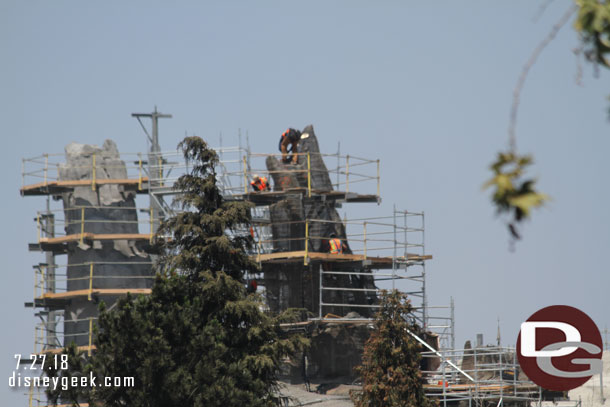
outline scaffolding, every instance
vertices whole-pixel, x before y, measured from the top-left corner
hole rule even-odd
[[[498,406],[511,405],[529,406],[540,405],[541,399],[541,388],[530,381],[521,374],[515,350],[509,347],[495,347],[489,346],[470,349],[456,349],[422,352],[423,360],[439,360],[437,369],[422,371],[428,382],[424,385],[426,396],[435,399],[444,407],[458,404],[472,406],[494,405]]]
[[[230,232],[234,234],[250,234],[255,242],[250,256],[261,265],[261,272],[247,278],[257,278],[263,292],[267,291],[267,271],[279,265],[294,267],[292,278],[312,277],[310,308],[314,315],[306,323],[370,323],[377,307],[380,290],[398,289],[408,294],[414,309],[413,316],[424,329],[438,335],[441,351],[455,348],[453,299],[448,307],[429,306],[426,294],[426,262],[432,258],[425,250],[425,213],[393,209],[389,216],[332,220],[306,217],[299,221],[272,221],[271,206],[289,197],[306,203],[323,202],[337,208],[346,203],[381,203],[380,160],[346,155],[309,152],[298,154],[300,164],[289,168],[275,169],[266,162],[282,158],[279,154],[254,153],[241,146],[215,148],[219,158],[215,175],[225,200],[252,202],[252,223]],[[180,151],[163,151],[153,144],[147,153],[122,153],[119,161],[94,153],[82,161],[78,170],[85,175],[76,180],[62,179],[63,154],[46,154],[23,160],[21,195],[26,196],[47,196],[47,208],[36,214],[37,239],[29,249],[45,252],[45,261],[34,266],[34,301],[26,305],[41,309],[36,315],[41,319],[35,330],[35,353],[55,353],[74,340],[82,351],[93,352],[92,333],[98,315],[68,315],[63,307],[71,301],[97,302],[101,297],[116,298],[127,293],[149,294],[153,275],[123,275],[119,268],[136,266],[152,271],[153,261],[87,261],[57,265],[56,256],[66,254],[72,247],[94,247],[105,242],[131,241],[144,253],[150,252],[150,243],[163,220],[175,215],[183,209],[171,203],[179,192],[173,188],[177,180],[193,168]],[[57,210],[50,207],[50,198],[81,188],[90,188],[94,191],[116,186],[149,199],[149,207],[130,206],[78,205]],[[325,226],[345,231],[343,253],[333,254],[322,248],[331,236],[323,231]],[[287,241],[274,238],[273,228],[291,227],[301,231],[290,238],[293,251],[278,247]],[[275,179],[271,191],[253,191],[249,181],[256,175]],[[325,172],[332,181],[330,188],[315,188],[313,180]],[[125,219],[112,220],[112,213],[123,211],[140,215]],[[328,171],[315,168],[311,163],[317,160],[330,165]],[[120,280],[130,280],[129,287],[124,287]],[[101,271],[114,266],[118,272]],[[109,178],[108,173],[119,174],[117,178]],[[298,179],[298,186],[289,178]]]
[[[297,195],[306,200],[322,196],[339,206],[345,202],[380,202],[380,161],[347,155],[307,153],[306,168],[296,168],[287,172],[308,180],[306,188],[276,187],[273,191],[263,192],[249,191],[249,180],[256,174],[272,177],[274,172],[263,168],[263,162],[270,158],[280,158],[279,154],[250,153],[249,148],[235,147],[222,147],[216,149],[220,159],[217,169],[217,178],[225,199],[246,200],[256,204],[252,211],[253,227],[243,229],[253,232],[255,240],[255,257],[258,262],[289,262],[301,256],[304,266],[323,263],[332,265],[349,262],[359,262],[365,272],[386,289],[395,288],[398,280],[415,284],[406,291],[414,300],[419,323],[428,325],[425,291],[425,261],[432,257],[424,253],[424,214],[395,210],[391,216],[341,221],[351,252],[330,257],[325,253],[312,251],[310,241],[329,240],[329,236],[307,234],[293,239],[301,240],[305,248],[303,252],[277,252],[271,232],[272,226],[269,215],[269,205],[289,195]],[[178,178],[189,172],[190,166],[179,151],[157,151],[146,156],[140,153],[121,154],[121,162],[103,164],[106,171],[114,165],[125,176],[119,179],[102,178],[101,159],[93,152],[87,164],[80,167],[89,177],[77,180],[64,180],[60,178],[62,166],[62,154],[47,154],[23,160],[21,195],[58,195],[78,187],[89,186],[94,190],[105,185],[118,185],[140,194],[148,194],[161,210],[156,219],[153,206],[146,208],[94,206],[81,206],[57,210],[39,211],[36,216],[37,242],[29,247],[55,254],[65,253],[70,244],[91,244],[95,241],[120,240],[150,241],[162,220],[176,214],[180,209],[167,202],[165,198],[178,194],[173,187]],[[335,163],[328,172],[334,181],[331,190],[320,191],[312,188],[311,179],[317,172],[310,165],[313,154]],[[73,295],[85,295],[86,289],[77,294],[55,292],[55,265],[37,268],[46,272],[37,274],[37,281],[45,281],[45,293],[34,297],[38,300]],[[325,286],[326,279],[346,273],[330,266],[320,272],[318,292],[343,291],[357,292],[356,288]],[[136,211],[142,215],[136,220],[109,220],[103,213],[121,210]],[[324,307],[347,306],[340,303],[326,303],[320,294],[318,301],[318,318],[324,317]],[[306,219],[302,225],[307,232],[316,224],[332,221],[317,219]],[[131,226],[141,229],[138,233],[117,233],[115,229]],[[99,233],[110,223],[114,223],[114,233]],[[351,307],[375,308],[379,305],[351,303]],[[380,288],[360,288],[362,292],[379,292]],[[358,277],[360,273],[347,273],[348,278]],[[369,190],[358,193],[362,187]]]

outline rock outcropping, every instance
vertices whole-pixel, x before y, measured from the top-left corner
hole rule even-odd
[[[150,288],[152,285],[150,257],[134,240],[86,240],[68,246],[67,291],[90,289],[91,262],[93,265],[92,289],[129,288]],[[66,223],[65,232],[68,235],[80,234],[81,232],[99,234],[139,234],[135,197],[136,191],[119,184],[101,184],[93,188],[89,185],[77,187],[61,195]],[[127,170],[125,164],[120,158],[116,144],[110,140],[106,140],[101,148],[96,146],[73,143],[65,147],[66,162],[59,167],[59,180],[127,179]],[[70,300],[66,303],[64,311],[64,327],[65,345],[73,341],[78,345],[88,345],[89,318],[97,316],[98,296],[94,296],[90,302],[88,298],[78,297]],[[104,300],[109,307],[117,301],[117,296],[104,296]],[[84,223],[81,221],[84,209]]]
[[[318,142],[312,125],[303,128],[298,147],[299,156],[297,164],[283,163],[275,157],[267,157],[266,166],[273,178],[275,191],[288,191],[292,189],[301,189],[292,195],[288,192],[284,199],[270,206],[274,251],[279,252],[305,250],[305,220],[311,219],[331,222],[309,222],[309,233],[308,250],[312,252],[321,252],[328,251],[327,240],[333,233],[344,242],[344,253],[351,253],[344,226],[336,209],[334,200],[326,199],[324,193],[334,190],[326,166],[320,153]],[[267,301],[272,311],[280,311],[290,307],[304,307],[315,314],[319,313],[319,278],[320,268],[330,271],[342,271],[365,272],[364,268],[352,265],[342,266],[335,262],[322,264],[305,266],[301,264],[269,264],[264,266]],[[323,293],[324,303],[345,304],[373,304],[376,300],[375,292],[349,291],[329,291]],[[375,288],[373,277],[350,275],[324,275],[324,287],[361,288]],[[366,317],[372,315],[369,308],[343,307],[326,307],[323,312],[342,316],[353,310]],[[312,197],[303,196],[302,191],[308,188],[308,174],[307,153],[310,153],[310,164]]]

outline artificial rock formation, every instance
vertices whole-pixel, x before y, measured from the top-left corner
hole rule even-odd
[[[333,233],[344,242],[344,253],[351,253],[344,226],[336,209],[334,200],[325,198],[325,193],[334,189],[319,149],[318,142],[312,125],[303,128],[298,147],[298,164],[284,163],[274,157],[267,157],[266,165],[273,178],[275,191],[287,191],[284,199],[270,206],[270,213],[274,246],[276,252],[305,250],[305,219],[314,219],[332,222],[309,222],[309,235],[308,250],[312,252],[328,252],[327,239]],[[290,307],[304,307],[315,314],[319,313],[319,280],[320,266],[323,270],[365,272],[364,268],[352,265],[342,266],[335,262],[326,264],[305,266],[301,264],[273,264],[264,266],[267,301],[272,311],[280,311]],[[346,304],[373,304],[376,300],[375,292],[325,291],[322,296],[325,303]],[[363,288],[375,288],[373,278],[368,276],[324,275],[324,287]],[[325,307],[324,312],[343,316],[352,310],[364,316],[371,316],[370,308],[343,307]],[[312,197],[303,196],[302,191],[308,188],[308,172],[307,153],[309,153]],[[290,194],[290,190],[295,190],[294,194]]]
[[[305,251],[305,220],[319,220],[331,222],[309,222],[309,237],[307,251],[312,252],[328,252],[328,239],[333,233],[344,242],[344,253],[351,253],[344,226],[335,207],[336,201],[326,197],[334,189],[326,166],[320,153],[318,142],[312,125],[303,129],[298,148],[298,164],[284,163],[274,157],[267,157],[266,166],[273,178],[274,191],[284,191],[283,199],[270,206],[271,229],[275,252]],[[314,324],[309,332],[312,345],[306,356],[293,366],[290,380],[301,380],[304,375],[307,379],[322,380],[346,380],[350,382],[355,379],[354,367],[360,363],[364,343],[370,336],[371,324],[353,323],[336,324]],[[264,263],[263,268],[267,300],[270,310],[277,312],[291,307],[304,308],[315,315],[319,315],[320,271],[367,272],[358,262],[344,263],[330,262],[311,262],[306,266],[301,263]],[[374,292],[337,291],[325,290],[322,297],[324,303],[345,304],[373,304],[378,300]],[[375,288],[373,276],[341,275],[324,275],[323,287],[360,288]],[[341,306],[328,306],[323,309],[322,317],[328,314],[357,319],[373,316],[372,308]],[[309,153],[309,162],[312,197],[302,192],[308,188],[308,172],[307,153]]]
[[[92,289],[127,288],[150,288],[152,284],[150,258],[139,242],[127,240],[86,240],[68,246],[67,291],[90,289],[90,263],[94,263]],[[85,233],[104,234],[139,234],[135,201],[136,190],[118,184],[102,184],[93,188],[89,185],[76,187],[71,191],[61,194],[66,222],[65,231],[66,235]],[[66,162],[59,167],[59,180],[127,179],[127,170],[125,164],[120,158],[116,144],[110,140],[106,140],[101,148],[97,146],[72,143],[65,147]],[[67,301],[64,310],[64,327],[65,345],[72,341],[79,345],[87,345],[89,339],[87,333],[89,329],[88,318],[96,317],[99,298],[94,295],[90,301],[87,297],[79,297]],[[104,300],[109,307],[117,300],[117,296],[104,296]],[[81,222],[84,210],[84,224]]]

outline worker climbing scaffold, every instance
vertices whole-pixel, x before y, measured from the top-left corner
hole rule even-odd
[[[279,149],[282,154],[282,163],[288,163],[292,161],[292,164],[297,164],[298,157],[297,152],[298,144],[301,136],[301,132],[292,128],[289,128],[282,134],[279,143]],[[291,157],[287,156],[290,152]],[[290,150],[288,150],[288,146],[290,146]]]

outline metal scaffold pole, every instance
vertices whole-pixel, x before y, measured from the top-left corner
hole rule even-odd
[[[56,291],[56,265],[54,252],[46,250],[45,255],[46,268],[45,266],[45,284],[44,288],[46,292],[55,293]],[[56,311],[49,311],[47,316],[46,327],[47,345],[61,345],[56,335],[58,312]],[[47,237],[55,237],[55,219],[50,207],[50,198],[47,196],[46,211],[44,218],[44,229]]]
[[[422,263],[422,296],[423,318],[423,328],[426,329],[429,324],[428,323],[427,299],[426,292],[426,277],[425,260]],[[426,254],[425,247],[425,216],[423,210],[421,213],[421,229],[422,237],[421,241],[422,249],[422,256]]]
[[[392,290],[395,290],[396,270],[397,243],[396,228],[396,208],[394,204],[393,209],[393,245],[392,268]]]

